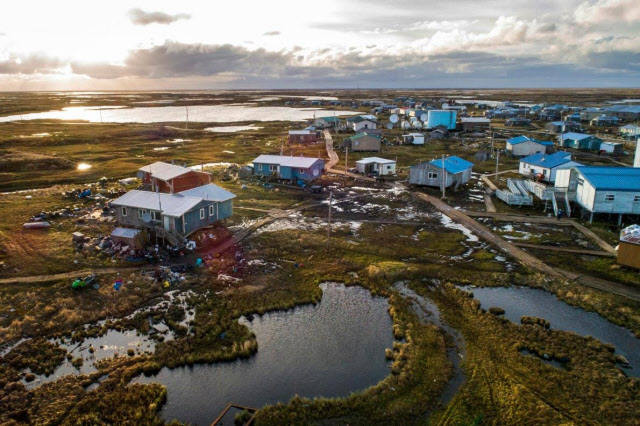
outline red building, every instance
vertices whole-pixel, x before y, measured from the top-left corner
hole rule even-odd
[[[315,143],[317,142],[317,138],[315,130],[290,130],[289,133],[289,143],[294,144],[302,144]]]
[[[161,162],[157,162],[139,169],[138,175],[142,180],[143,184],[151,185],[151,190],[156,191],[156,187],[161,192],[172,194],[198,187],[207,184],[211,182],[211,177],[209,173],[195,171],[189,168]]]

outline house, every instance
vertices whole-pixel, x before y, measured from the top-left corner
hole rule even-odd
[[[537,153],[524,158],[520,161],[519,172],[521,175],[548,182],[554,182],[557,170],[583,165],[572,160],[570,152],[561,151],[551,154]]]
[[[616,105],[606,109],[607,114],[618,118],[625,121],[636,121],[640,120],[640,105]]]
[[[315,118],[314,122],[314,126],[317,128],[323,129],[328,128],[334,128],[339,127],[340,121],[341,120],[337,117],[333,116],[328,116],[330,117],[323,117]]]
[[[491,157],[491,153],[490,151],[486,151],[482,150],[484,151],[478,151],[474,156],[476,160],[481,162],[489,160]]]
[[[561,115],[559,111],[551,110],[547,110],[545,109],[539,113],[539,120],[542,121],[555,121],[560,119]]]
[[[617,263],[624,266],[640,269],[640,226],[636,225],[632,225],[622,230],[617,251]]]
[[[545,130],[555,133],[578,131],[582,128],[579,123],[571,121],[554,121],[546,124],[545,126]]]
[[[599,151],[602,140],[594,136],[586,134],[581,133],[569,132],[561,135],[562,146],[565,147],[583,150],[592,150]]]
[[[449,134],[448,130],[441,127],[437,127],[437,128],[430,132],[430,139],[434,139],[438,140],[446,138],[450,135]]]
[[[344,139],[343,142],[343,147],[348,149],[351,151],[366,151],[379,152],[381,148],[381,137],[377,135],[365,133],[358,133],[356,134]]]
[[[457,186],[467,183],[471,177],[473,163],[467,161],[461,158],[454,156],[443,159],[438,159],[412,166],[410,170],[409,180],[411,184],[439,187],[443,187]]]
[[[600,108],[587,108],[587,109],[580,111],[579,116],[580,114],[580,120],[583,121],[592,122],[590,121],[604,114],[604,110]]]
[[[639,136],[640,136],[640,126],[631,124],[628,124],[619,128],[619,131],[622,136],[626,138],[633,139]]]
[[[554,145],[553,142],[535,140],[523,135],[506,140],[506,149],[513,157],[524,157],[538,153],[546,153],[551,151]]]
[[[420,133],[411,133],[406,135],[402,135],[403,140],[403,144],[424,145],[424,134]]]
[[[207,184],[211,182],[211,176],[209,173],[199,172],[189,168],[162,162],[157,162],[140,168],[137,175],[142,181],[143,185],[149,185],[152,191],[156,191],[173,194],[199,186]]]
[[[289,131],[289,136],[288,140],[290,144],[304,144],[313,143],[317,142],[317,135],[315,130],[308,130],[293,130]]]
[[[308,157],[300,157],[273,155],[261,155],[253,160],[254,171],[254,175],[259,176],[274,176],[280,179],[290,180],[311,181],[321,176],[324,168],[324,160],[318,158]]]
[[[396,171],[396,161],[392,160],[385,159],[377,157],[369,157],[356,161],[356,168],[359,173],[366,174],[376,174],[380,176],[389,175],[395,175]]]
[[[531,126],[531,120],[526,118],[520,117],[512,117],[514,118],[510,118],[505,121],[505,125],[513,127],[517,126],[522,127],[527,127]]]
[[[468,132],[483,131],[489,129],[491,121],[489,118],[479,117],[462,117],[461,120],[462,129],[464,132]]]
[[[600,116],[595,118],[590,121],[590,125],[593,126],[617,126],[619,122],[619,118],[615,116],[612,116],[602,115]]]
[[[116,207],[116,221],[123,226],[136,228],[153,230],[159,237],[167,239],[172,245],[182,245],[187,237],[195,231],[212,225],[217,221],[230,217],[233,212],[232,201],[235,195],[214,184],[210,183],[198,187],[172,194],[151,191],[133,190],[112,201],[111,204]]]
[[[373,116],[366,117],[358,115],[360,116],[351,117],[347,118],[347,127],[357,133],[363,130],[372,129],[376,129],[376,122],[375,118],[369,118]]]
[[[454,110],[429,110],[427,113],[426,129],[432,129],[440,125],[446,127],[446,129],[451,130],[455,129],[456,125],[456,120],[457,112]]]
[[[620,143],[606,142],[602,142],[599,150],[604,153],[616,155],[622,155],[623,153],[623,145]]]
[[[556,173],[555,188],[566,192],[569,200],[573,201],[585,211],[590,213],[590,223],[593,219],[594,214],[604,213],[609,214],[618,214],[618,223],[621,223],[623,214],[640,214],[640,168],[608,166],[579,166],[560,170]]]

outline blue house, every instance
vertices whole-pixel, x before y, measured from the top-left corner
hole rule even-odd
[[[292,180],[311,181],[316,179],[321,176],[324,168],[324,160],[318,158],[306,157],[300,157],[273,155],[261,155],[253,160],[254,171],[254,175],[259,176],[274,176],[280,179]]]
[[[601,139],[591,135],[581,133],[570,132],[561,134],[562,146],[576,149],[585,150],[591,150],[598,151],[603,141]]]
[[[523,157],[539,153],[546,153],[551,151],[555,145],[550,141],[541,141],[522,135],[512,138],[506,140],[506,149],[513,157]]]

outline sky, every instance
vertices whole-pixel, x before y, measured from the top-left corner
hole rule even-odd
[[[23,0],[4,5],[0,20],[0,91],[38,90],[299,89],[346,88],[497,88],[542,87],[640,87],[640,0],[529,0],[525,1],[463,0],[324,0],[320,3],[296,0],[191,1],[129,1]]]

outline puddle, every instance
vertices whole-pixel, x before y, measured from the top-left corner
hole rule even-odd
[[[229,133],[250,130],[258,130],[264,128],[259,126],[251,125],[245,126],[230,126],[212,127],[208,127],[203,130],[216,133]]]

